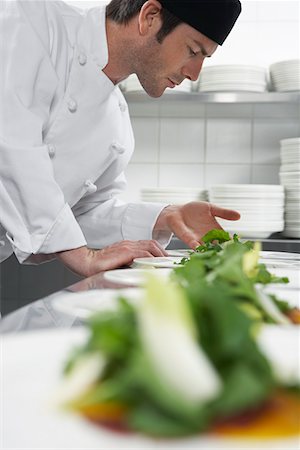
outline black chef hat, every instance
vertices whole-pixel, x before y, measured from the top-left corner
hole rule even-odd
[[[218,44],[222,45],[235,23],[241,11],[241,4],[239,0],[160,0],[161,5],[178,18],[191,26]]]

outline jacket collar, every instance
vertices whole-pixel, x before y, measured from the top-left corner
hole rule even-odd
[[[102,69],[108,64],[108,48],[106,30],[106,6],[100,6],[88,10],[78,33],[78,44],[79,50],[84,52],[92,57],[97,65]]]

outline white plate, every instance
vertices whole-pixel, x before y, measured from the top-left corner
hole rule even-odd
[[[300,309],[300,289],[291,289],[283,287],[279,287],[283,285],[277,285],[273,284],[265,287],[264,290],[267,293],[276,295],[279,300],[281,300],[285,301],[292,307],[296,307]]]
[[[257,184],[219,184],[217,185],[213,185],[210,189],[214,192],[221,192],[221,193],[230,191],[229,192],[231,193],[232,191],[240,193],[241,192],[251,192],[249,193],[256,192],[261,192],[265,193],[266,192],[270,193],[271,192],[280,194],[282,191],[282,187],[279,185]]]
[[[142,296],[143,289],[137,288],[127,288],[125,289],[99,289],[81,292],[71,293],[64,293],[57,297],[53,302],[53,307],[57,310],[72,316],[75,316],[81,319],[85,319],[97,312],[107,311],[116,309],[118,303],[118,299],[121,295],[125,297],[133,304],[138,303]]]
[[[295,288],[300,289],[300,269],[292,269],[287,267],[283,268],[275,267],[270,268],[272,267],[267,266],[268,270],[273,274],[279,277],[288,277],[289,279],[289,283],[285,285],[280,285],[280,287],[285,286],[288,288]]]
[[[193,254],[193,250],[191,249],[167,249],[168,255],[174,257],[181,257],[181,258],[185,257],[189,257],[192,252]]]
[[[175,187],[154,187],[152,188],[142,188],[141,191],[143,193],[160,193],[158,194],[165,193],[173,193],[177,194],[188,193],[205,193],[206,191],[200,188],[186,187],[179,187],[181,188]]]
[[[155,270],[155,275],[161,276],[167,278],[171,274],[172,269],[150,269],[152,268],[146,269],[137,269],[132,268],[128,269],[119,269],[108,271],[104,273],[104,278],[109,281],[124,285],[135,286],[140,286],[144,284],[145,278],[145,274],[149,273],[149,270]]]
[[[11,336],[2,336],[2,409],[5,413],[2,417],[2,448],[6,450],[24,449],[55,450],[61,449],[68,450],[172,450],[197,450],[201,449],[210,450],[247,450],[255,448],[273,450],[299,450],[299,440],[295,438],[276,440],[239,440],[225,439],[209,436],[195,436],[188,438],[168,440],[151,439],[137,434],[119,434],[91,424],[78,415],[61,411],[54,404],[53,399],[60,383],[62,368],[67,356],[73,347],[85,341],[86,337],[86,331],[82,329],[75,329],[64,331],[58,330],[38,332],[29,332]],[[263,344],[268,341],[262,336]],[[267,343],[272,342],[270,338]]]
[[[298,261],[284,260],[261,259],[260,262],[264,263],[267,266],[268,270],[272,271],[272,269],[277,268],[281,268],[286,269],[284,268],[299,270],[300,272],[300,262]]]
[[[169,257],[157,257],[139,258],[135,258],[134,260],[134,264],[140,266],[149,266],[157,268],[167,268],[172,269],[176,267],[180,262],[182,258],[183,257],[176,256],[178,257],[167,256]]]
[[[294,260],[300,261],[300,254],[296,253],[283,252],[267,251],[261,251],[260,254],[260,258],[266,259],[279,260]]]
[[[290,138],[282,139],[280,140],[280,144],[283,146],[296,146],[300,145],[300,137],[296,137],[294,138]]]
[[[156,257],[138,258],[134,259],[133,267],[137,267],[141,266],[145,268],[149,267],[156,268],[164,268],[173,269],[177,267],[180,263],[182,259],[182,256],[170,256],[166,257]],[[280,268],[295,269],[300,271],[300,261],[288,259],[277,259],[264,257],[259,260],[266,265],[269,270]]]

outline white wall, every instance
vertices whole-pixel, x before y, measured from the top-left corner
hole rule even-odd
[[[299,58],[300,48],[300,37],[299,24],[300,4],[299,0],[241,0],[242,6],[242,12],[235,26],[223,46],[219,48],[214,56],[207,64],[218,64],[231,63],[252,64],[266,66],[276,61],[287,59]]]
[[[152,105],[129,104],[136,141],[136,150],[126,172],[129,187],[123,198],[131,201],[140,199],[140,187],[166,186],[179,186],[209,188],[212,184],[227,183],[279,184],[278,174],[280,165],[279,140],[284,138],[300,136],[299,105],[247,104],[192,105],[187,103],[183,104],[173,102],[164,104],[155,111]]]

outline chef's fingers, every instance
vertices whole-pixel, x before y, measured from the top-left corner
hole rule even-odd
[[[189,248],[194,249],[200,245],[200,241],[198,240],[198,236],[188,227],[178,215],[174,215],[169,221],[169,225],[171,229],[172,232],[189,247]]]
[[[141,241],[137,241],[141,247],[141,248],[145,249],[150,252],[152,256],[162,257],[163,256],[167,256],[168,254],[160,244],[155,240],[149,240],[147,241],[143,240],[139,240]]]
[[[167,253],[159,243],[155,240],[139,240],[137,241],[126,240],[118,242],[117,242],[105,248],[107,249],[120,248],[126,247],[129,252],[133,249],[139,250],[144,250],[149,252],[150,256],[165,256],[168,254]]]
[[[91,274],[96,273],[100,271],[109,270],[125,266],[131,265],[135,258],[145,258],[154,256],[150,252],[130,243],[118,246],[120,247],[115,246],[114,248],[108,247],[101,250],[99,252],[97,259],[94,263]]]
[[[211,204],[210,206],[212,215],[218,217],[228,220],[239,220],[240,218],[240,214],[238,211],[220,207],[214,204]]]

